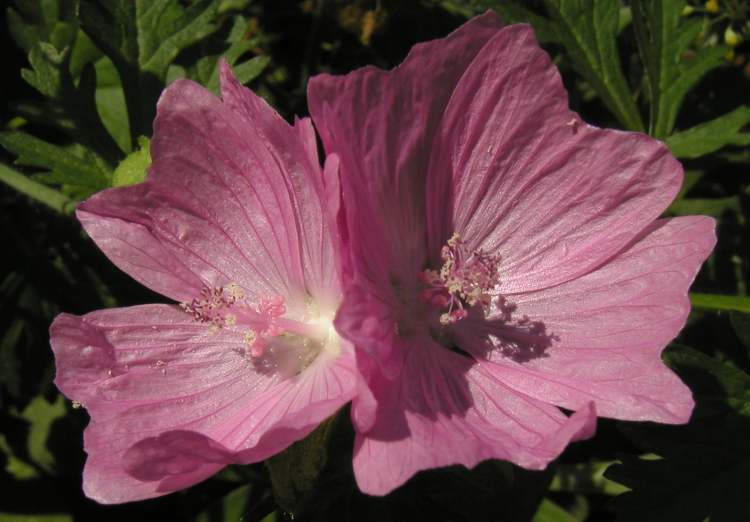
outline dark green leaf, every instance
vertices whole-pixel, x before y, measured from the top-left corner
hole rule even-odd
[[[545,0],[545,4],[556,29],[560,41],[564,46],[575,68],[591,85],[617,119],[628,129],[641,131],[644,127],[637,107],[621,68],[616,39],[619,27],[620,7],[619,0]]]
[[[119,73],[128,109],[131,142],[135,143],[137,136],[142,135],[150,136],[152,122],[158,97],[164,87],[169,67],[182,50],[198,42],[216,30],[215,18],[219,2],[215,0],[199,0],[184,8],[178,0],[81,0],[80,15],[83,28],[100,49],[111,59]]]
[[[119,148],[103,125],[98,113],[95,102],[96,76],[92,63],[85,66],[79,80],[76,84],[69,70],[70,52],[68,48],[58,51],[50,44],[38,43],[29,54],[29,59],[32,69],[22,69],[22,76],[31,85],[48,98],[46,110],[32,105],[36,113],[22,114],[31,118],[38,117],[39,122],[47,125],[54,124],[65,131],[76,141],[86,146],[110,163],[114,163],[122,154]]]
[[[453,522],[495,522],[499,520],[510,522],[527,522],[537,510],[553,472],[552,468],[543,472],[526,471],[504,462],[488,461],[471,470],[458,466],[421,472],[404,485],[385,497],[373,497],[361,494],[353,478],[352,461],[353,433],[346,409],[336,417],[325,424],[309,437],[268,461],[276,498],[281,506],[297,518],[308,521],[334,522],[339,521],[422,521],[449,520]]]
[[[634,0],[632,4],[634,25],[640,54],[643,61],[649,88],[650,114],[649,134],[659,139],[665,139],[673,130],[676,118],[685,96],[706,73],[722,64],[727,49],[721,46],[709,47],[688,51],[689,46],[694,42],[701,29],[701,22],[697,19],[689,19],[683,22],[682,12],[687,0]]]
[[[732,311],[730,315],[731,322],[735,332],[747,349],[750,349],[750,314]]]
[[[623,430],[640,446],[660,456],[651,459],[623,456],[621,464],[617,464],[608,469],[606,476],[633,490],[614,499],[619,520],[651,522],[702,522],[708,518],[713,522],[729,522],[750,519],[750,498],[746,495],[745,478],[750,470],[750,376],[734,367],[686,347],[669,349],[665,356],[667,362],[693,390],[696,401],[696,408],[689,426],[632,425],[624,426]]]

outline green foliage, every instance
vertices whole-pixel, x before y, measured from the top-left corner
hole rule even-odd
[[[547,499],[545,499],[540,506],[532,521],[533,522],[580,522],[581,519],[575,517],[555,503]]]
[[[229,46],[222,55],[211,55],[200,58],[191,72],[191,77],[203,84],[214,92],[218,92],[219,85],[218,68],[219,60],[222,56],[232,68],[239,81],[243,83],[248,83],[260,75],[270,62],[270,58],[266,56],[259,56],[246,60],[240,61],[252,48],[258,44],[257,38],[245,38],[250,26],[249,22],[242,16],[237,16],[226,42]]]
[[[674,133],[665,140],[675,156],[679,158],[697,158],[713,152],[727,145],[735,145],[739,146],[750,145],[750,132],[741,132],[741,129],[750,123],[750,106],[740,106],[731,112],[682,132]]]
[[[613,465],[607,472],[607,477],[633,489],[615,499],[619,520],[651,522],[701,522],[708,519],[712,522],[730,522],[744,518],[739,514],[750,513],[750,500],[747,496],[744,479],[750,471],[750,455],[746,443],[750,435],[750,375],[737,368],[686,347],[676,347],[667,353],[666,360],[692,389],[696,400],[696,409],[689,426],[681,427],[650,425],[633,425],[622,428],[638,445],[656,453],[660,457],[647,459],[623,456],[622,463]]]
[[[662,140],[671,134],[680,108],[686,95],[704,75],[724,62],[723,58],[727,50],[722,46],[695,49],[688,53],[689,48],[701,31],[702,25],[700,19],[691,19],[681,23],[683,9],[687,0],[633,0],[633,21],[641,58],[644,64],[649,93],[650,109],[649,134]]]
[[[99,48],[109,57],[118,70],[128,108],[129,124],[131,139],[134,144],[139,135],[151,136],[151,123],[155,114],[156,101],[166,82],[168,68],[182,50],[202,40],[217,30],[215,19],[219,2],[215,0],[201,0],[184,9],[177,0],[82,0],[80,10],[82,27]]]
[[[720,295],[696,293],[690,293],[691,304],[695,307],[710,310],[719,310],[736,311],[746,313],[750,313],[750,297],[725,295]]]
[[[107,165],[91,151],[81,146],[65,148],[51,144],[24,132],[16,131],[0,133],[0,144],[11,152],[17,155],[16,164],[21,165],[41,168],[46,171],[33,177],[38,181],[42,181],[48,185],[59,185],[63,193],[75,199],[82,199],[94,193],[110,186],[112,174]]]
[[[750,357],[748,211],[749,79],[728,58],[723,36],[728,25],[746,35],[748,11],[735,1],[718,2],[719,12],[711,15],[703,6],[683,15],[686,0],[425,0],[253,2],[249,0],[14,0],[7,10],[8,35],[28,58],[19,95],[10,97],[0,141],[14,167],[0,164],[0,180],[13,191],[1,190],[0,239],[9,255],[0,257],[0,479],[0,521],[173,520],[181,522],[378,520],[562,522],[610,519],[613,505],[621,521],[747,520],[750,510],[741,488],[749,469]],[[666,142],[687,168],[684,186],[667,215],[707,214],[717,218],[719,242],[716,253],[698,277],[691,298],[695,311],[679,341],[702,351],[682,347],[667,352],[666,359],[694,391],[698,405],[690,425],[675,427],[601,421],[595,440],[574,444],[548,472],[530,472],[499,462],[485,462],[473,470],[455,467],[421,473],[387,497],[369,497],[358,492],[351,467],[353,435],[346,411],[265,464],[231,467],[188,491],[147,502],[104,508],[84,499],[80,489],[85,411],[72,409],[53,389],[54,368],[46,330],[58,312],[85,313],[98,308],[159,301],[110,265],[69,216],[78,201],[102,189],[142,182],[150,162],[149,138],[158,95],[172,79],[188,77],[218,92],[218,62],[223,56],[243,83],[254,81],[254,88],[286,116],[305,113],[306,78],[318,72],[344,73],[362,65],[395,66],[415,42],[443,36],[468,17],[495,8],[508,23],[529,22],[563,74],[573,108],[591,123],[645,131]],[[344,16],[354,5],[362,15],[377,4],[379,26],[365,45],[360,39],[361,27],[345,27]],[[734,46],[735,60],[747,59],[746,46]]]
[[[112,186],[116,187],[136,184],[145,180],[147,174],[147,170],[151,163],[150,150],[150,139],[143,137],[138,138],[139,149],[135,151],[122,160],[113,173]]]
[[[44,42],[38,42],[29,53],[29,61],[32,68],[22,70],[22,77],[48,99],[44,107],[18,105],[18,113],[30,120],[57,126],[77,142],[98,153],[107,163],[112,164],[119,155],[119,149],[102,124],[97,112],[95,100],[96,79],[93,66],[87,63],[76,83],[70,71],[70,47],[59,51],[51,44]]]
[[[617,32],[619,27],[620,5],[619,0],[546,0],[545,4],[556,27],[560,40],[577,71],[587,80],[618,120],[627,128],[633,130],[643,130],[643,123],[621,67],[616,41]]]

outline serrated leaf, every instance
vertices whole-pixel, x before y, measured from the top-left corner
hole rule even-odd
[[[544,0],[549,19],[525,7],[519,2],[504,0],[471,0],[467,2],[442,2],[467,15],[475,14],[483,9],[491,8],[497,11],[510,23],[526,22],[532,25],[540,42],[563,44],[577,72],[589,82],[598,95],[622,125],[631,130],[644,130],[641,117],[621,68],[616,38],[619,33],[630,21],[630,12],[622,9],[619,0]]]
[[[76,35],[77,28],[76,7],[75,2],[63,0],[15,0],[12,7],[8,7],[6,12],[9,32],[16,44],[28,53],[38,42],[47,42],[60,49],[73,45]]]
[[[47,107],[43,108],[36,104],[30,105],[30,113],[22,115],[34,118],[36,112],[39,122],[47,125],[54,124],[69,134],[75,141],[88,147],[109,163],[115,163],[121,155],[119,148],[103,125],[97,111],[95,102],[96,74],[92,64],[86,64],[76,84],[70,72],[70,53],[68,48],[59,51],[48,43],[38,43],[29,54],[29,59],[32,69],[25,69],[21,71],[23,78],[31,85],[48,98]]]
[[[732,112],[686,130],[673,134],[666,139],[667,144],[675,156],[681,158],[696,158],[708,154],[728,145],[750,145],[750,132],[740,132],[742,128],[750,123],[750,106],[740,106]]]
[[[683,20],[682,11],[686,4],[686,0],[634,0],[632,4],[633,20],[640,56],[643,62],[649,89],[650,113],[649,134],[659,139],[664,139],[672,132],[679,110],[686,95],[706,73],[722,64],[726,48],[719,46],[698,49],[687,53],[688,49],[701,30],[701,22],[697,19]]]
[[[143,135],[150,136],[157,99],[164,87],[169,67],[182,50],[198,42],[217,30],[215,19],[219,2],[215,0],[199,0],[184,8],[178,0],[82,0],[80,8],[81,23],[84,30],[104,53],[111,59],[119,73],[128,109],[131,143],[135,143],[137,136]]]
[[[225,44],[229,46],[222,53],[202,57],[195,63],[195,67],[190,72],[190,77],[203,84],[210,90],[217,93],[219,89],[218,66],[220,57],[224,59],[233,69],[236,76],[241,83],[246,84],[262,73],[270,62],[270,56],[258,56],[244,61],[240,60],[258,44],[257,39],[247,37],[250,31],[251,25],[244,16],[236,15]]]
[[[619,27],[620,7],[619,0],[545,0],[544,4],[555,26],[559,40],[564,46],[576,70],[588,81],[605,104],[622,125],[631,130],[642,131],[644,127],[637,107],[621,68],[616,39]]]
[[[111,174],[104,163],[88,150],[80,147],[81,155],[77,155],[69,150],[46,142],[23,132],[16,131],[0,133],[0,145],[18,156],[16,160],[17,164],[41,168],[48,170],[44,174],[35,176],[35,180],[50,185],[62,186],[66,193],[80,199],[110,186]]]

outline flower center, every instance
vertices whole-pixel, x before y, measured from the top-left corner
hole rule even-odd
[[[485,253],[481,250],[468,252],[458,234],[454,234],[441,249],[442,267],[438,270],[427,269],[419,273],[419,279],[425,286],[420,295],[420,300],[442,310],[439,320],[442,325],[452,324],[465,318],[469,314],[468,309],[475,306],[481,307],[484,313],[488,313],[493,300],[498,294],[500,256]]]
[[[298,373],[306,367],[323,351],[335,356],[340,352],[339,338],[332,324],[334,314],[325,314],[310,305],[305,308],[309,311],[301,318],[293,318],[288,316],[284,299],[279,296],[264,296],[254,301],[247,299],[244,291],[235,283],[222,287],[203,287],[201,297],[178,305],[196,321],[207,324],[213,333],[228,327],[243,332],[245,348],[234,350],[243,356],[248,356],[258,369],[293,374]]]

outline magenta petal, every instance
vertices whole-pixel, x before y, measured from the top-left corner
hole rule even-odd
[[[458,233],[470,252],[479,249],[501,256],[501,292],[505,294],[537,289],[561,283],[588,272],[619,251],[666,208],[678,192],[682,179],[682,168],[663,144],[643,134],[598,129],[582,122],[578,115],[568,109],[567,96],[556,68],[537,43],[530,26],[516,25],[503,28],[479,53],[459,81],[447,107],[434,144],[427,191],[432,255],[436,254],[452,233]]]
[[[364,493],[380,495],[387,494],[421,470],[456,464],[472,467],[484,460],[494,458],[508,460],[529,469],[541,469],[558,456],[569,442],[593,435],[596,415],[593,405],[586,405],[569,419],[556,408],[514,391],[480,365],[473,364],[471,360],[452,353],[423,339],[424,345],[412,346],[400,380],[396,383],[371,380],[378,401],[377,420],[373,427],[365,433],[357,433],[355,444],[354,469],[358,485]]]
[[[244,354],[243,332],[227,327],[213,333],[176,307],[162,304],[97,311],[85,316],[59,315],[50,329],[52,347],[56,358],[56,384],[68,397],[81,403],[88,411],[92,420],[84,435],[88,458],[84,474],[85,494],[103,503],[114,503],[153,497],[202,480],[230,462],[256,462],[298,440],[351,399],[354,389],[353,362],[346,346],[343,354],[335,358],[323,353],[299,375],[280,381],[278,374],[258,372]]]
[[[391,273],[411,277],[424,263],[424,183],[434,131],[456,83],[476,54],[501,25],[499,18],[491,12],[472,20],[444,39],[415,45],[402,65],[388,72],[372,67],[365,67],[340,78],[323,74],[310,79],[307,102],[327,153],[336,153],[341,159],[342,186],[349,220],[349,232],[353,256],[363,271],[374,271],[369,276],[385,283]]]
[[[552,288],[513,296],[519,316],[525,315],[544,324],[546,332],[556,338],[541,356],[520,363],[495,351],[490,351],[494,374],[509,386],[532,397],[575,410],[592,401],[596,404],[599,415],[626,420],[647,420],[668,423],[683,423],[688,421],[694,405],[690,389],[661,361],[660,352],[684,325],[690,309],[687,291],[701,265],[715,244],[714,219],[697,216],[656,221],[636,242],[598,269],[582,277]],[[463,346],[479,347],[481,333],[469,324],[460,330]],[[494,334],[502,338],[503,330],[494,330]]]
[[[137,186],[110,190],[97,194],[80,206],[78,214],[87,231],[114,263],[145,285],[178,301],[197,297],[202,285],[217,287],[235,283],[253,295],[277,295],[293,301],[312,295],[320,305],[334,304],[339,295],[338,253],[334,245],[337,233],[323,194],[323,176],[313,149],[314,138],[309,120],[302,120],[294,127],[287,124],[265,103],[236,82],[227,68],[222,69],[223,102],[196,83],[181,79],[170,85],[160,97],[151,150],[153,160],[146,183]]]

